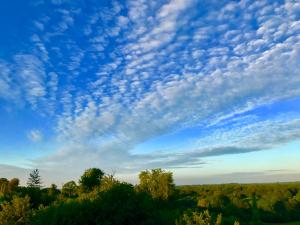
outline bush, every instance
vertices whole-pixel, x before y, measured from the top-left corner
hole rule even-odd
[[[196,212],[192,212],[191,214],[187,213],[183,214],[182,218],[178,221],[176,221],[176,225],[215,225],[220,225],[222,221],[222,216],[220,213],[214,223],[213,220],[208,210],[205,211],[200,213]]]
[[[16,196],[12,199],[11,203],[6,202],[1,205],[2,211],[0,211],[0,225],[27,225],[30,220],[32,213],[30,206],[30,200],[28,196],[24,198],[16,197]]]
[[[34,217],[31,224],[34,225],[81,225],[83,224],[96,225],[167,225],[163,223],[160,223],[159,214],[155,207],[153,199],[143,193],[136,193],[132,185],[124,183],[113,185],[108,191],[99,192],[97,198],[93,200],[88,199],[76,200],[70,200],[49,206],[38,211]]]

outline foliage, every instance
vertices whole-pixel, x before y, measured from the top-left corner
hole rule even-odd
[[[56,184],[51,184],[50,188],[48,188],[48,194],[51,196],[55,196],[59,194],[60,192],[58,189]]]
[[[77,190],[78,188],[75,182],[76,181],[70,181],[66,183],[62,186],[62,194],[66,197],[72,198],[77,196]]]
[[[32,225],[50,225],[54,224],[59,225],[79,225],[83,224],[114,225],[167,225],[159,222],[159,213],[155,211],[155,206],[153,200],[141,193],[137,193],[134,189],[132,185],[124,183],[120,183],[115,185],[107,191],[99,192],[98,198],[93,200],[83,199],[85,200],[71,200],[66,202],[62,202],[40,210],[32,220]]]
[[[14,178],[10,180],[8,184],[8,188],[10,192],[15,191],[17,187],[18,187],[20,182],[18,178]]]
[[[199,207],[204,208],[208,208],[209,206],[209,201],[206,199],[199,199],[198,204]]]
[[[34,169],[30,174],[27,182],[28,187],[35,188],[41,188],[41,184],[42,184],[41,178],[39,174],[39,170],[38,169]]]
[[[92,191],[96,186],[100,185],[103,175],[104,177],[104,173],[101,169],[95,168],[89,168],[91,169],[87,169],[81,177],[79,181],[80,186],[83,191]]]
[[[102,180],[101,183],[99,191],[106,191],[112,188],[116,185],[120,183],[117,179],[114,178],[113,175],[105,175]]]
[[[174,187],[172,173],[159,169],[141,172],[139,176],[141,182],[136,186],[121,182],[111,175],[105,175],[100,169],[92,168],[85,171],[81,177],[79,187],[73,180],[64,184],[61,190],[54,184],[47,188],[31,185],[27,187],[19,186],[19,181],[16,177],[10,180],[0,177],[0,225],[75,225],[79,224],[98,225],[173,225],[208,225],[231,225],[248,225],[271,224],[300,220],[300,183],[264,184],[247,184],[203,185]],[[38,186],[42,182],[38,172],[32,177],[38,177]]]
[[[8,183],[9,183],[8,179],[4,178],[0,178],[0,200],[3,199],[5,199],[6,195],[7,195],[9,190],[8,187]]]
[[[204,210],[206,211],[200,213],[196,212],[192,212],[191,214],[185,213],[182,218],[178,221],[176,221],[176,225],[220,225],[222,221],[222,216],[220,213],[217,217],[214,223],[213,220],[208,210]]]
[[[5,178],[0,178],[0,203],[11,198],[11,194],[15,191],[19,184],[19,179],[15,178],[9,180]]]
[[[153,198],[166,200],[170,197],[174,190],[175,185],[174,185],[173,181],[173,177],[171,172],[167,172],[161,169],[152,169],[151,171],[147,170],[146,171],[142,171],[139,175],[140,185],[139,183],[138,188],[139,190],[148,192]]]
[[[23,198],[17,197],[15,196],[10,203],[6,202],[1,205],[0,218],[0,225],[25,225],[29,223],[31,216],[31,210],[29,197],[27,196]]]
[[[269,223],[284,222],[300,220],[300,202],[298,198],[300,191],[300,183],[280,183],[276,184],[237,184],[215,185],[206,185],[182,186],[178,188],[180,192],[192,197],[201,209],[208,209],[211,211],[216,211],[221,212],[226,219],[232,216],[239,219],[241,221],[247,221],[248,223],[257,225],[261,223],[260,221]]]

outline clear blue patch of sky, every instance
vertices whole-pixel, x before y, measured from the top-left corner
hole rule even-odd
[[[29,1],[9,0],[11,1],[0,1],[0,28],[1,32],[0,39],[0,49],[1,47],[0,56],[2,58],[6,58],[11,52],[15,52],[19,50],[24,48],[24,37],[28,37],[31,33],[28,27],[32,26],[31,22],[35,12],[31,7]]]
[[[45,139],[49,138],[54,134],[53,127],[53,120],[46,116],[41,115],[25,107],[20,108],[14,107],[15,108],[5,107],[0,107],[0,139],[1,137],[0,144],[0,152],[1,148],[22,147],[26,144],[30,144],[32,142],[28,139],[27,134],[32,130],[37,129],[41,131]],[[0,104],[4,105],[3,101],[0,100]]]

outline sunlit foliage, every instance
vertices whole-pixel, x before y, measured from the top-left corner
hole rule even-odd
[[[172,195],[175,186],[173,182],[173,177],[171,172],[167,172],[161,169],[154,169],[150,171],[149,170],[143,171],[139,174],[139,178],[140,182],[138,188],[140,190],[148,192],[153,198],[166,200]]]
[[[28,196],[22,198],[14,196],[11,202],[5,202],[1,204],[0,219],[0,225],[25,225],[29,223],[30,222],[31,214],[31,210],[29,198]]]
[[[206,211],[200,213],[196,212],[193,212],[190,214],[185,213],[182,218],[178,221],[176,221],[176,225],[221,225],[222,220],[222,216],[220,213],[217,217],[215,221],[214,222],[208,210],[204,210]]]
[[[76,185],[75,181],[70,181],[66,183],[62,186],[62,195],[66,196],[64,197],[68,197],[70,198],[75,197],[77,196],[78,188],[77,183]]]
[[[93,188],[98,186],[99,185],[100,185],[103,175],[104,177],[104,172],[101,170],[97,168],[89,168],[91,169],[87,169],[81,177],[79,181],[80,186],[83,191],[89,191],[93,190]]]
[[[119,181],[112,175],[105,174],[101,169],[92,168],[85,171],[81,177],[78,186],[75,181],[66,182],[60,189],[54,184],[45,188],[41,187],[41,178],[37,170],[30,175],[30,184],[26,187],[20,186],[17,178],[10,179],[0,178],[0,225],[122,225],[241,225],[258,225],[268,223],[295,221],[300,220],[300,183],[266,184],[248,184],[204,185],[175,187],[172,173],[161,169],[157,169],[142,171],[139,176],[140,180],[139,184],[135,186]]]

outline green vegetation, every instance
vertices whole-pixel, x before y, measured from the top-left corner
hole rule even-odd
[[[296,222],[294,222],[282,224],[283,225],[300,225],[300,221]]]
[[[79,181],[80,186],[84,192],[88,192],[93,190],[93,188],[100,185],[102,178],[104,174],[105,173],[101,170],[97,168],[93,168],[86,170],[82,176],[81,177]]]
[[[300,220],[299,222],[295,222],[285,223],[275,223],[277,224],[273,223],[271,224],[269,223],[264,224],[266,225],[300,225]]]
[[[39,174],[39,170],[37,169],[33,170],[29,175],[29,177],[27,183],[28,187],[35,188],[40,188],[41,186],[41,182],[42,184],[41,178]]]
[[[209,224],[216,225],[221,225],[222,221],[222,216],[220,213],[217,217],[214,223],[208,210],[204,210],[206,211],[200,213],[194,212],[193,211],[190,215],[185,213],[179,220],[180,221],[176,221],[176,225],[211,225]],[[238,225],[240,223],[236,222],[235,221],[234,225]]]
[[[300,204],[299,206],[300,198],[300,183],[277,183],[273,184],[234,184],[212,185],[206,185],[184,186],[178,187],[181,193],[185,193],[186,195],[191,197],[194,201],[198,201],[197,206],[203,209],[208,209],[212,212],[221,212],[224,217],[234,217],[239,218],[240,221],[251,221],[251,224],[261,224],[262,222],[269,223],[282,223],[290,221],[296,221],[300,220]]]
[[[157,169],[142,171],[139,175],[140,183],[134,186],[125,182],[121,182],[97,168],[92,168],[85,171],[78,181],[67,181],[59,190],[55,184],[46,188],[42,188],[42,179],[37,169],[31,172],[26,187],[19,186],[19,180],[16,178],[9,180],[5,178],[0,178],[0,225],[114,225],[240,225],[280,225],[298,225],[300,220],[300,183],[256,184],[237,184],[183,186],[175,187],[172,173],[161,169]]]
[[[160,169],[154,169],[150,171],[145,171],[141,172],[139,176],[140,182],[138,189],[142,191],[148,192],[154,199],[162,199],[166,200],[167,199],[171,196],[174,189],[174,187],[172,173],[168,172],[165,172]]]

